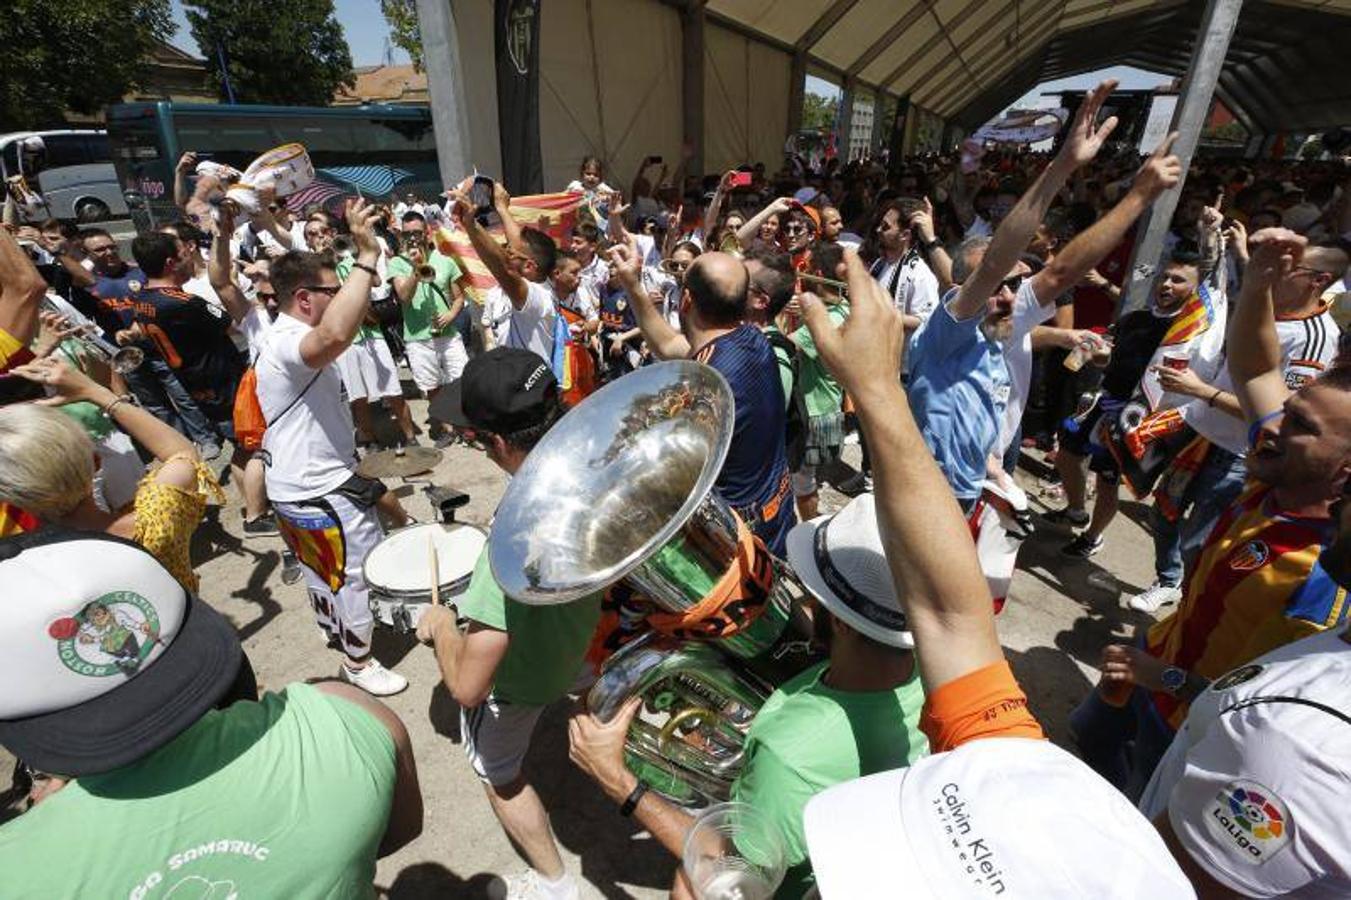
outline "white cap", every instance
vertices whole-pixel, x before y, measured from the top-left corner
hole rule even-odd
[[[789,533],[786,544],[788,561],[803,584],[830,613],[857,631],[883,644],[909,649],[914,647],[913,635],[907,630],[906,616],[886,559],[877,523],[874,494],[864,492],[832,516],[823,516],[797,525]]]
[[[1074,757],[1047,741],[1022,738],[989,738],[974,741],[900,769],[846,782],[813,797],[804,809],[805,832],[813,869],[824,900],[861,900],[904,897],[908,900],[957,900],[975,898],[1131,900],[1194,900],[1195,893],[1152,825],[1131,806],[1125,797]]]

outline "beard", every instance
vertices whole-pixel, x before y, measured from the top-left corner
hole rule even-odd
[[[1007,341],[1011,336],[1013,328],[1013,321],[1011,316],[1004,316],[992,319],[987,317],[979,326],[982,333],[988,340],[995,342]]]

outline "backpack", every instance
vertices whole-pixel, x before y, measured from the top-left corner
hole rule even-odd
[[[808,416],[800,373],[800,363],[797,345],[786,335],[777,329],[762,331],[774,351],[776,366],[783,368],[785,354],[791,370],[792,388],[788,402],[786,419],[785,452],[789,471],[796,471],[801,467],[805,454],[808,420]]]
[[[241,449],[252,452],[261,448],[263,435],[267,424],[256,393],[257,379],[256,369],[251,365],[246,370],[241,377],[235,396],[232,415],[235,439]]]

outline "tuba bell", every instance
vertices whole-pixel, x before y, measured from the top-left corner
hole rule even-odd
[[[647,712],[631,727],[625,746],[631,765],[665,796],[685,806],[701,806],[724,799],[740,768],[745,731],[768,693],[782,678],[777,661],[796,636],[790,624],[795,602],[805,594],[785,563],[773,557],[713,489],[732,439],[734,397],[718,371],[693,361],[670,361],[642,368],[606,385],[579,404],[545,435],[513,478],[499,506],[488,545],[492,574],[507,595],[529,605],[568,603],[603,590],[619,624],[592,644],[608,653],[587,701],[599,718],[609,720],[630,696],[643,695]]]

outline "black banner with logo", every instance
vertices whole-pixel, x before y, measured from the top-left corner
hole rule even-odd
[[[513,194],[532,194],[544,192],[539,121],[539,44],[541,0],[495,0],[494,21],[498,110],[502,167],[501,180]]]

